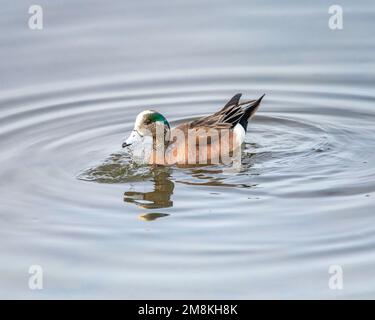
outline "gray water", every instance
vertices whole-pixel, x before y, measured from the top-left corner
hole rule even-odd
[[[2,0],[0,15],[0,231],[0,298],[222,298],[375,298],[375,125],[375,38],[375,1],[227,1],[191,0],[163,1],[37,1],[44,9],[44,30],[29,30],[29,1]],[[249,100],[267,93],[258,113],[249,126],[243,153],[243,168],[238,174],[224,175],[220,167],[184,168],[133,167],[120,145],[131,129],[136,115],[144,109],[153,108],[165,115],[172,125],[217,111],[237,91]],[[328,6],[339,3],[344,8],[344,30],[331,30],[328,26]],[[328,285],[330,265],[339,265],[343,271],[343,290],[331,290]],[[40,265],[43,270],[43,290],[29,290],[30,265]]]

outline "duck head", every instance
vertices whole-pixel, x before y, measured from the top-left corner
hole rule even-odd
[[[138,148],[145,144],[152,144],[154,148],[162,143],[164,144],[169,138],[170,125],[164,116],[158,112],[153,110],[147,110],[138,114],[136,118],[135,124],[133,129],[130,135],[122,145],[123,148],[131,146],[133,148]]]

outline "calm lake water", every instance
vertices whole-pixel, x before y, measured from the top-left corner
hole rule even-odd
[[[0,216],[0,298],[241,298],[375,298],[375,32],[375,2],[371,0],[357,2],[349,1],[233,1],[184,0],[170,1],[38,1],[44,10],[44,30],[38,31],[28,29],[30,1],[4,0],[0,14]],[[237,91],[249,100],[267,93],[258,113],[249,125],[240,174],[224,175],[219,166],[194,169],[132,167],[121,148],[122,142],[132,128],[135,116],[144,109],[153,108],[165,115],[172,125],[217,111]],[[328,7],[338,3],[344,8],[344,30],[331,30],[328,26]],[[343,290],[331,290],[328,285],[330,265],[340,265],[343,271]],[[29,290],[30,265],[40,265],[43,269],[43,290]]]

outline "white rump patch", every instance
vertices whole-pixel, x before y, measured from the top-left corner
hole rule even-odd
[[[234,132],[236,144],[238,145],[242,145],[242,144],[245,140],[246,133],[242,125],[238,123],[234,128],[233,132]]]

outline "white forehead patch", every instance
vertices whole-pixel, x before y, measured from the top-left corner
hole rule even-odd
[[[143,123],[144,117],[144,116],[148,114],[152,114],[154,112],[151,110],[146,110],[144,111],[143,111],[137,115],[135,122],[135,126],[133,127],[138,128],[140,128]]]

